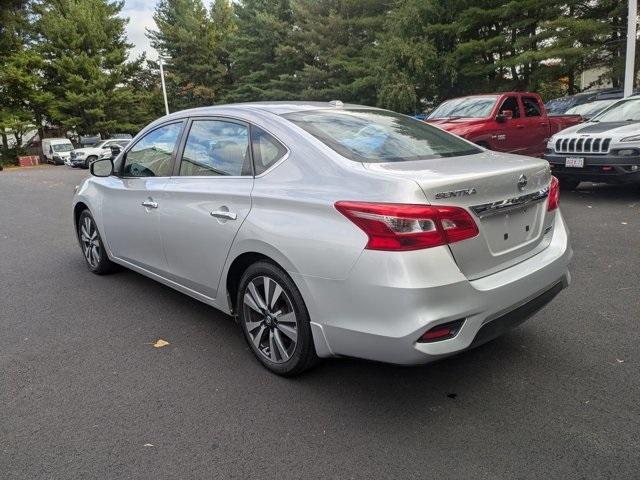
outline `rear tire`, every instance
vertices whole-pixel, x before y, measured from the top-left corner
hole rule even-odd
[[[300,292],[285,271],[271,262],[259,261],[248,267],[241,278],[236,303],[236,308],[246,341],[256,357],[267,369],[279,375],[289,377],[297,375],[314,366],[319,360],[315,351],[308,312]]]
[[[574,190],[578,187],[581,182],[582,181],[574,179],[568,178],[558,178],[560,187],[560,189],[565,191]]]
[[[100,236],[96,223],[89,210],[86,209],[80,213],[76,227],[78,237],[85,261],[90,271],[96,274],[101,275],[113,272],[117,269],[117,265],[109,259]]]

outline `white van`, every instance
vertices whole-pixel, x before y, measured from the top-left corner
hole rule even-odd
[[[46,138],[42,140],[42,150],[45,163],[52,163],[57,165],[61,165],[69,161],[70,153],[74,147],[70,140],[66,138]]]

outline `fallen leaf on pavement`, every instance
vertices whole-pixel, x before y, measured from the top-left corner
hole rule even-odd
[[[149,443],[148,443],[143,446],[145,447],[154,447],[154,445]]]
[[[166,346],[170,343],[162,339],[159,339],[152,345],[156,348],[161,348]]]

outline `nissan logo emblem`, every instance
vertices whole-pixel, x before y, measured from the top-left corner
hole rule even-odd
[[[517,184],[518,189],[522,192],[525,188],[528,182],[526,175],[522,174],[518,179]]]

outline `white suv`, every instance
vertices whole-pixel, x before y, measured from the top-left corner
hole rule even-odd
[[[90,147],[75,149],[71,152],[70,157],[65,160],[66,164],[73,167],[79,167],[88,168],[91,162],[101,158],[107,158],[111,156],[111,147],[114,146],[123,148],[129,144],[131,140],[129,139],[111,139],[101,141]]]

